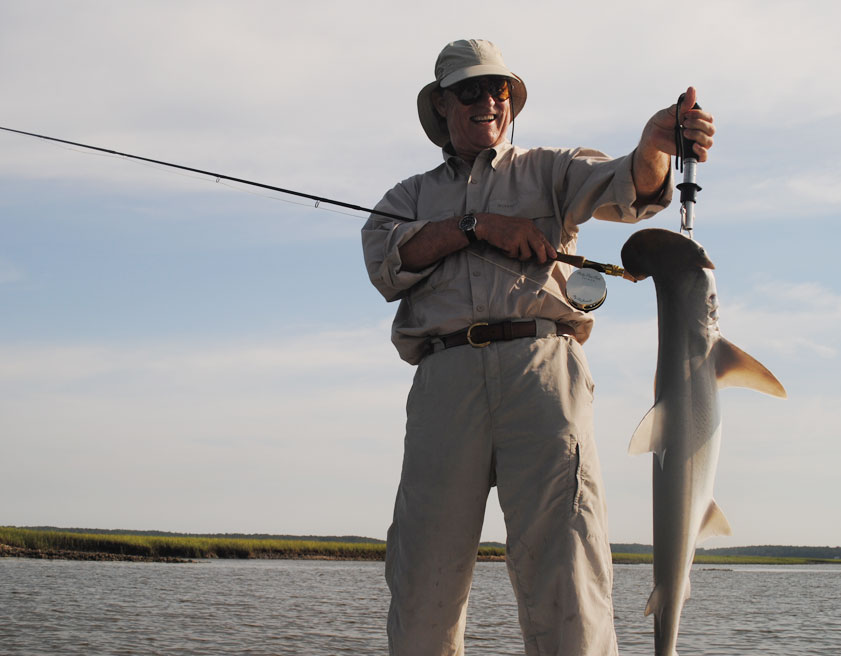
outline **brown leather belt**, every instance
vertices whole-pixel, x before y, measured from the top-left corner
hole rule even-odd
[[[484,347],[495,341],[506,341],[514,339],[537,336],[537,325],[535,320],[527,320],[525,321],[507,321],[492,323],[476,322],[466,329],[439,337],[445,348],[449,348],[469,344],[474,347]],[[574,335],[573,327],[560,322],[556,322],[556,335]]]

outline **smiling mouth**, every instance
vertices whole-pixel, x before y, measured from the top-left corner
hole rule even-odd
[[[489,123],[495,121],[495,117],[492,113],[487,115],[482,115],[473,116],[469,119],[475,123]]]

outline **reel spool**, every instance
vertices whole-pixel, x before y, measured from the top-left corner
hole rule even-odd
[[[607,293],[607,287],[603,276],[597,270],[582,268],[574,271],[569,277],[566,284],[566,297],[572,306],[585,312],[589,312],[598,308],[604,303]]]

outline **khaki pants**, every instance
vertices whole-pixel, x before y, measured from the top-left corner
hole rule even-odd
[[[552,335],[553,323],[539,321],[547,336],[494,343],[484,349],[464,346],[434,352],[419,364],[409,397],[403,469],[387,544],[386,577],[392,596],[388,624],[391,656],[447,656],[464,654],[463,640],[468,596],[490,487],[496,483],[507,530],[507,565],[517,601],[527,655],[605,656],[617,654],[612,605],[612,570],[600,471],[592,433],[592,382],[581,346],[571,338]]]

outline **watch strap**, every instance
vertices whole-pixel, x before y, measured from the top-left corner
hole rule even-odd
[[[475,229],[477,221],[475,215],[472,213],[466,213],[459,222],[459,227],[467,237],[470,243],[474,243],[478,241],[478,237],[476,236]]]

